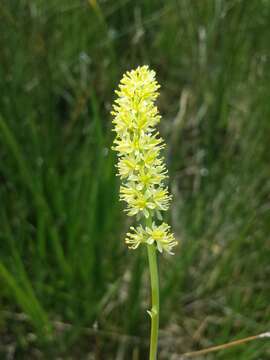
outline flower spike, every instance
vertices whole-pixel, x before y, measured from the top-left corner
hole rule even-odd
[[[168,210],[171,199],[167,187],[163,182],[167,177],[167,170],[160,153],[165,145],[156,128],[161,118],[155,103],[158,96],[159,85],[155,78],[155,72],[146,66],[142,66],[125,74],[120,82],[119,89],[115,92],[118,96],[113,106],[113,130],[116,134],[113,146],[118,155],[118,175],[122,181],[120,189],[120,200],[127,204],[126,213],[130,216],[135,216],[139,219],[143,217],[147,219],[154,216],[160,217],[160,212]],[[160,252],[165,251],[172,254],[171,249],[177,243],[169,232],[169,226],[163,222],[159,227],[153,223],[150,227],[144,229],[141,225],[137,229],[131,228],[133,232],[127,234],[126,242],[130,248],[135,249],[142,243],[154,243]]]

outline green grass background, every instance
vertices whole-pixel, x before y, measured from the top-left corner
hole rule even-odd
[[[115,96],[113,92],[124,71],[148,63],[157,73],[158,80],[162,86],[158,105],[163,116],[160,130],[168,145],[166,152],[173,203],[168,219],[180,244],[174,257],[160,257],[161,291],[161,310],[160,359],[179,359],[181,353],[270,330],[270,240],[270,168],[270,2],[266,0],[124,0],[110,1],[80,0],[12,0],[0,2],[0,359],[147,359],[149,320],[146,310],[149,306],[149,283],[145,248],[128,252],[123,240],[130,221],[123,214],[118,199],[119,180],[115,177],[115,156],[111,150],[112,141],[110,108]],[[208,359],[270,359],[269,340],[259,341],[204,357]]]

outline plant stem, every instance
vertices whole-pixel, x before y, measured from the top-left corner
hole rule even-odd
[[[158,339],[159,319],[159,280],[158,273],[156,248],[154,244],[147,245],[150,275],[151,285],[151,290],[152,306],[151,311],[149,311],[151,318],[151,328],[150,349],[149,360],[156,360],[157,358]]]

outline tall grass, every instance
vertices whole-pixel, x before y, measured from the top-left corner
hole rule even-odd
[[[175,354],[267,330],[270,326],[269,287],[269,237],[270,223],[269,200],[269,144],[270,122],[269,35],[270,7],[267,1],[222,0],[192,1],[139,1],[135,4],[128,0],[114,2],[21,0],[0,4],[0,145],[0,225],[0,332],[0,353],[3,358],[12,346],[19,357],[36,358],[40,352],[54,356],[73,354],[74,359],[91,352],[98,358],[115,359],[146,358],[145,336],[148,332],[143,309],[148,305],[146,260],[142,253],[129,254],[122,241],[127,224],[122,218],[118,201],[118,184],[115,178],[115,160],[111,150],[111,119],[109,113],[115,87],[123,71],[139,64],[149,63],[157,72],[162,86],[160,105],[165,119],[161,132],[169,144],[167,156],[174,199],[171,221],[181,245],[174,259],[161,260],[162,305],[160,359],[170,359]],[[263,341],[215,354],[215,359],[263,359],[269,357],[269,347]]]

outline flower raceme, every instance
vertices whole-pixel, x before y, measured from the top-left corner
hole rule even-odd
[[[167,170],[160,153],[165,146],[156,128],[161,118],[155,103],[158,93],[159,86],[155,78],[155,72],[146,65],[125,73],[116,92],[118,97],[115,101],[112,112],[114,129],[116,135],[113,148],[118,153],[118,174],[122,182],[120,189],[120,199],[128,204],[126,211],[129,216],[135,216],[139,219],[143,217],[149,220],[155,216],[160,220],[162,211],[168,210],[171,196],[163,182],[167,177]],[[126,242],[130,248],[135,249],[142,243],[155,244],[158,250],[172,253],[172,247],[177,245],[173,235],[169,233],[170,227],[164,223],[158,226],[151,220],[151,225],[144,228],[140,225],[137,229],[131,227],[132,233],[127,234]]]

